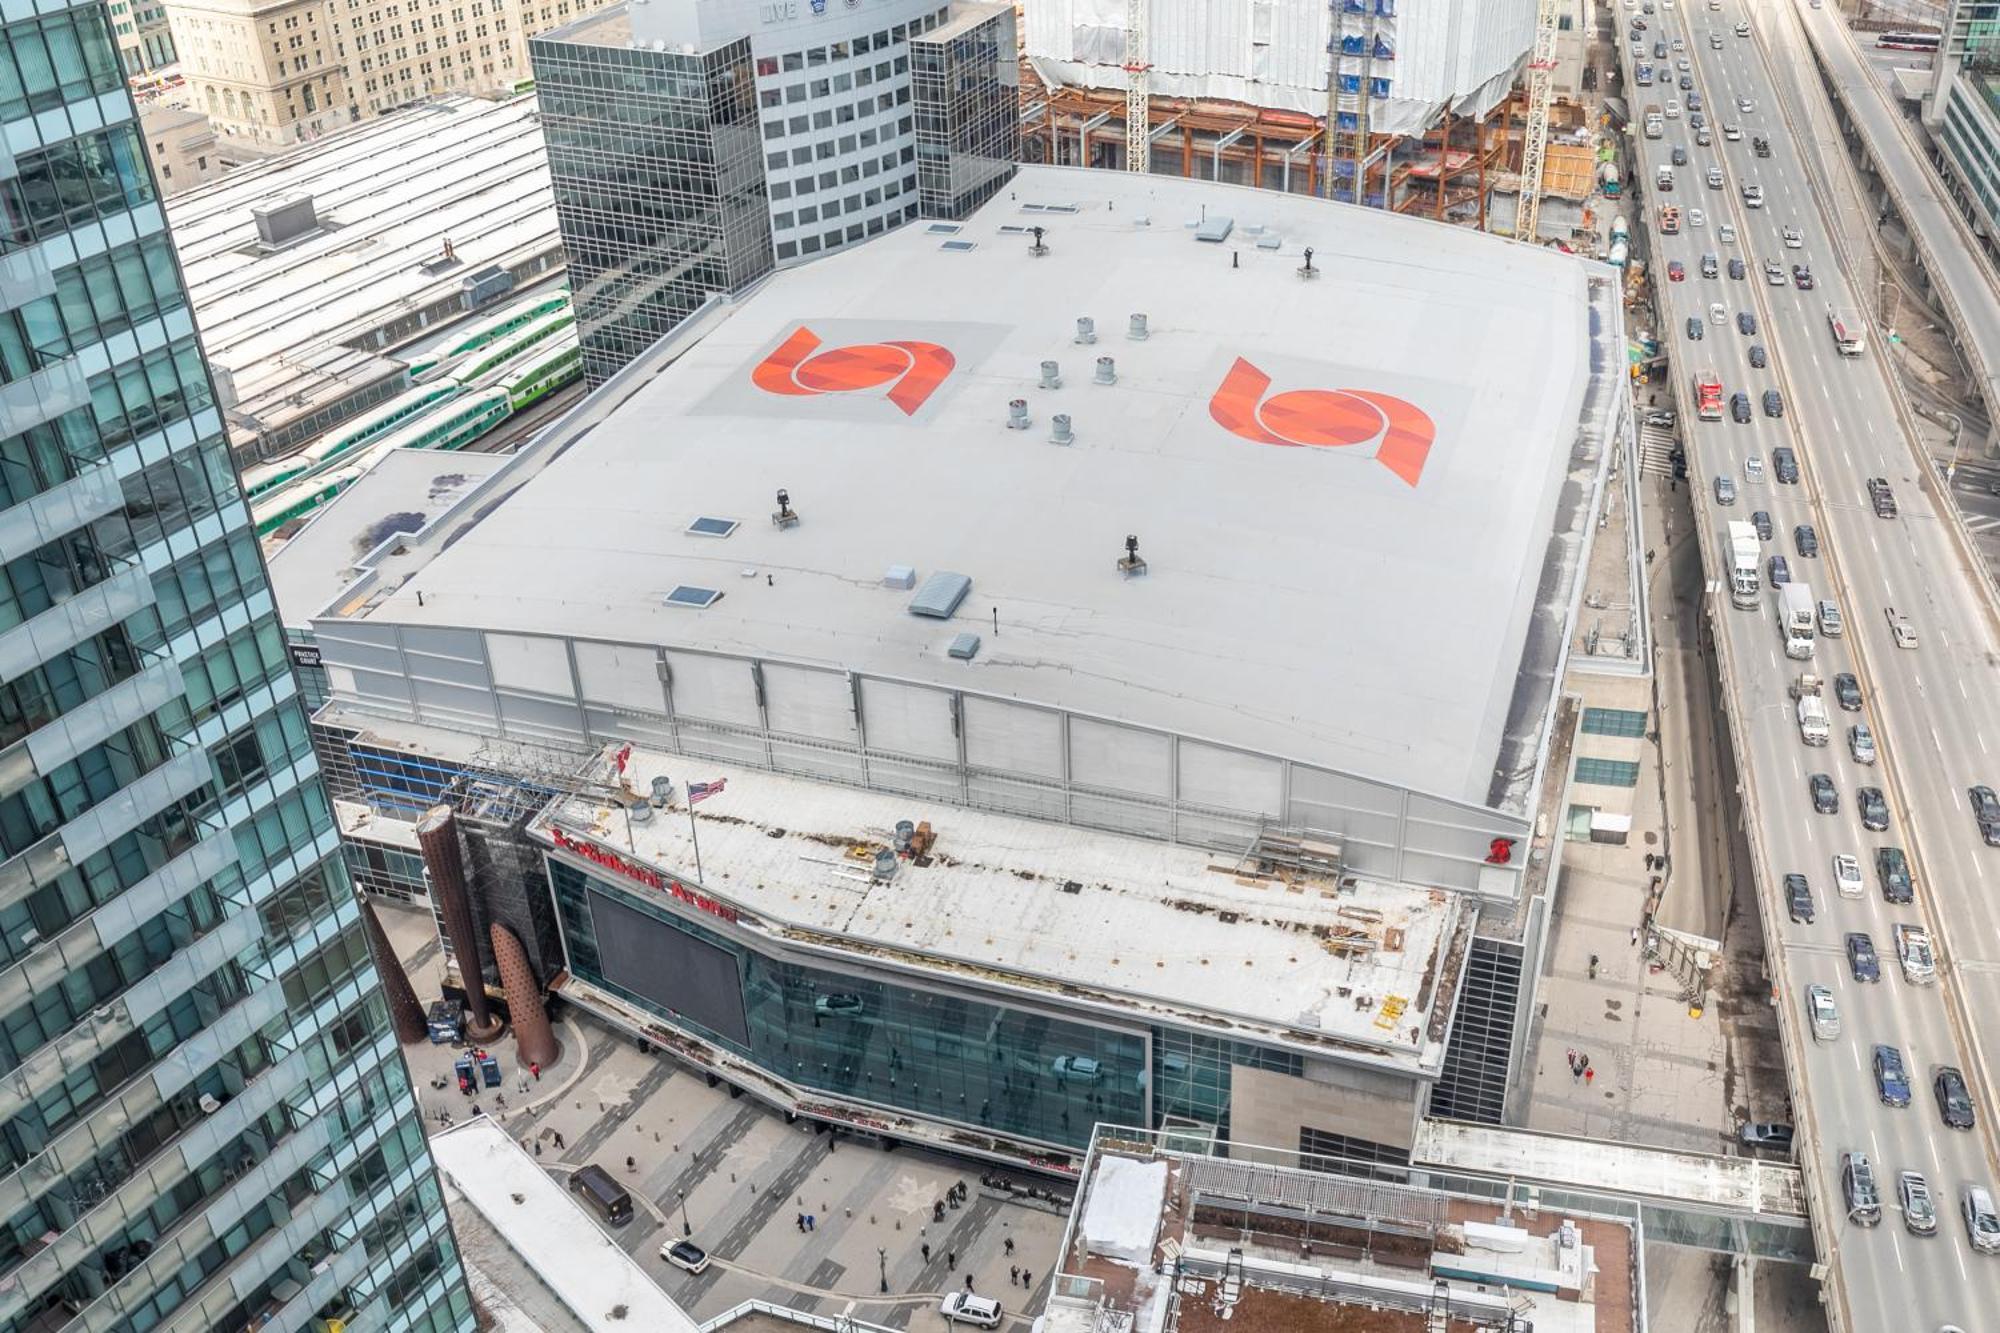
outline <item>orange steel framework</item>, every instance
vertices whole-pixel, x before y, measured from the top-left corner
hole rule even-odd
[[[1156,94],[1151,96],[1152,171],[1320,195],[1326,156],[1320,117],[1221,101],[1180,99]],[[1526,110],[1525,93],[1519,90],[1481,121],[1446,114],[1422,135],[1371,135],[1360,189],[1363,199],[1389,198],[1398,212],[1474,222],[1485,230],[1489,177],[1518,168]],[[1105,167],[1123,166],[1125,93],[1066,86],[1047,88],[1024,66],[1024,100],[1031,108],[1023,125],[1023,155],[1027,161]]]

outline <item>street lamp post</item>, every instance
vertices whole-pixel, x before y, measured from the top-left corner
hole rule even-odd
[[[692,1232],[685,1205],[685,1190],[676,1189],[676,1194],[682,1218],[684,1238],[691,1238]]]
[[[886,1274],[886,1247],[878,1247],[878,1262],[880,1277],[880,1290],[881,1294],[887,1294],[889,1290]]]

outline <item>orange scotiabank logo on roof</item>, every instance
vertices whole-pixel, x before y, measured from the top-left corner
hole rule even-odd
[[[1271,384],[1270,377],[1239,356],[1211,398],[1209,408],[1212,419],[1238,437],[1260,443],[1293,446],[1340,447],[1377,443],[1375,459],[1411,487],[1417,484],[1435,437],[1435,424],[1425,412],[1400,397],[1361,389],[1294,389],[1264,398]]]
[[[907,415],[914,415],[955,367],[955,358],[945,347],[929,342],[886,341],[821,348],[821,339],[802,326],[751,370],[752,382],[760,389],[777,395],[806,396],[864,391],[890,385],[885,398]]]

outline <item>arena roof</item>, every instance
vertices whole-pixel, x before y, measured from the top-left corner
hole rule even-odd
[[[654,643],[885,674],[1063,708],[1362,774],[1415,790],[1519,813],[1527,807],[1600,483],[1621,364],[1615,276],[1586,261],[1441,224],[1210,182],[1031,167],[965,224],[918,223],[848,252],[781,272],[398,587],[382,590],[360,615],[397,622]],[[970,589],[943,620],[909,610],[927,579],[962,574]],[[1145,576],[1121,572],[1127,534],[1137,535]],[[969,662],[947,654],[963,634],[983,639]],[[1061,388],[1037,387],[1042,361],[1059,363]],[[1055,413],[1069,416],[1074,442],[1051,443]],[[1115,384],[1093,383],[1098,357],[1114,359]],[[1009,401],[1019,399],[1033,424],[1009,430]],[[799,522],[771,521],[782,487]],[[916,590],[884,582],[897,566],[915,571]],[[1094,318],[1097,342],[1079,346],[1077,317]],[[1127,318],[1142,312],[1148,336],[1130,337]]]

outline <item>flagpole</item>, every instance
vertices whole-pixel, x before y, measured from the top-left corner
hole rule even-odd
[[[690,821],[690,828],[693,844],[697,870],[697,883],[705,883],[702,869],[697,826],[695,816],[695,800],[690,796],[687,807]]]

